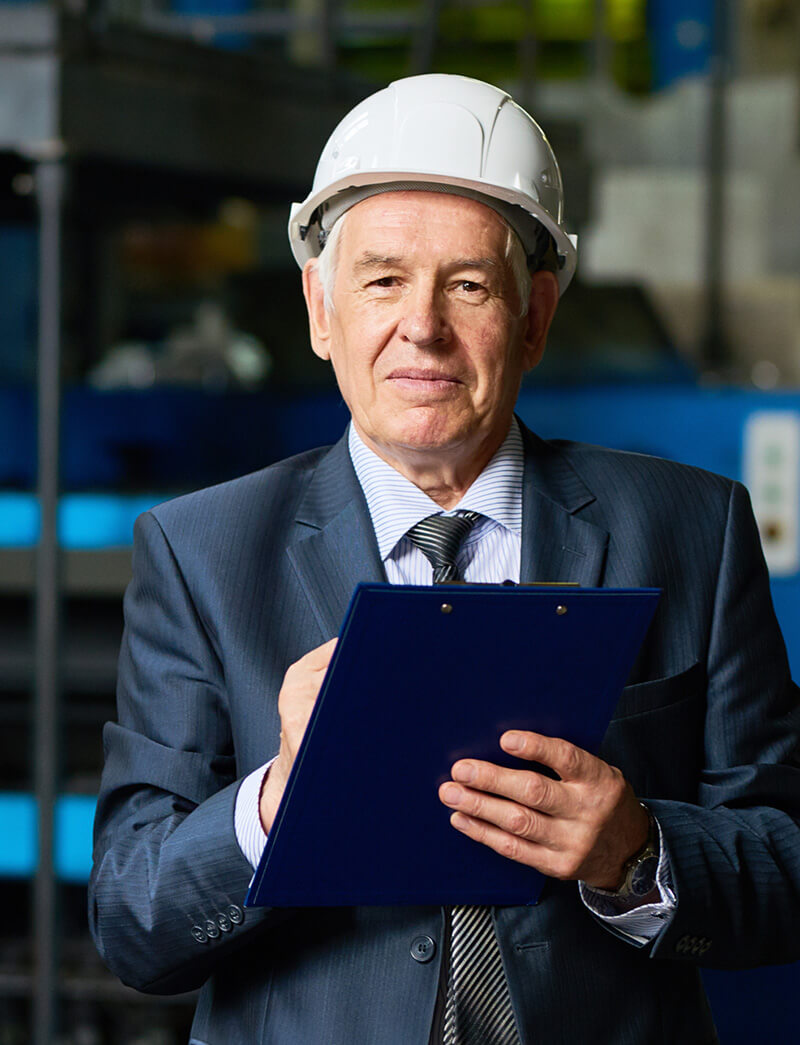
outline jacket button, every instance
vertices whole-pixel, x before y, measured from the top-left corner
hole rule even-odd
[[[686,934],[679,939],[675,945],[676,953],[689,955],[693,957],[702,957],[709,950],[712,945],[712,939]]]
[[[194,939],[200,944],[204,944],[208,942],[208,937],[203,928],[199,925],[194,925],[191,930],[191,933]]]
[[[220,935],[220,926],[214,921],[210,919],[205,922],[205,931],[209,939],[217,939]]]
[[[410,952],[413,959],[418,962],[423,963],[429,962],[434,956],[436,951],[436,943],[430,936],[422,935],[415,938],[412,942]]]
[[[232,903],[227,909],[226,912],[231,921],[234,925],[238,925],[242,923],[244,919],[244,913],[241,907]]]
[[[217,913],[217,923],[222,932],[226,933],[231,931],[233,927],[230,917],[224,912]]]

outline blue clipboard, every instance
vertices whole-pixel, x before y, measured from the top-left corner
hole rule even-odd
[[[437,793],[457,758],[470,756],[509,766],[532,768],[531,764],[505,754],[499,747],[499,735],[511,727],[562,737],[596,753],[661,595],[657,589],[585,589],[561,586],[462,585],[427,587],[359,584],[352,597],[338,642],[245,905],[278,907],[374,905],[534,904],[546,878],[538,872],[509,860],[454,830]]]

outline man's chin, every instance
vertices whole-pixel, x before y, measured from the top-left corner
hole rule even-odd
[[[416,424],[402,427],[370,440],[381,456],[421,456],[425,455],[433,457],[440,455],[448,457],[471,444],[470,430],[459,427]]]
[[[454,455],[480,456],[487,443],[501,443],[507,431],[508,422],[490,418],[468,410],[448,410],[420,406],[385,416],[380,424],[370,423],[371,418],[353,418],[356,428],[364,442],[385,459],[423,455],[452,460]]]

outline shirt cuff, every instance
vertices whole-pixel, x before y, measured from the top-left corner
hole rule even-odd
[[[234,828],[237,841],[244,856],[255,870],[259,864],[267,839],[261,823],[259,803],[262,786],[267,772],[275,760],[274,758],[244,778],[237,793],[234,809]]]
[[[659,899],[644,902],[629,898],[624,899],[595,890],[579,881],[579,890],[582,901],[589,910],[601,920],[639,945],[644,945],[655,937],[663,928],[677,906],[677,899],[674,891],[672,872],[668,854],[664,845],[660,825],[655,820],[658,832],[659,858],[654,885],[658,887]]]

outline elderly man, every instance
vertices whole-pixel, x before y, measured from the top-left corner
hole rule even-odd
[[[795,958],[800,872],[798,709],[746,493],[728,480],[659,460],[535,438],[512,415],[522,375],[540,361],[556,304],[574,269],[574,249],[562,226],[559,170],[539,127],[498,89],[459,77],[431,75],[398,82],[355,108],[326,145],[310,197],[294,209],[289,233],[302,270],[313,350],[331,363],[353,421],[341,442],[162,506],[139,520],[120,667],[119,722],[106,727],[107,764],[99,806],[89,915],[99,948],[119,977],[145,991],[175,992],[203,986],[192,1034],[195,1045],[254,1045],[267,1042],[351,1045],[712,1042],[716,1039],[696,965],[738,966]],[[335,645],[335,636],[354,584],[365,579],[417,584],[454,576],[480,581],[556,581],[663,588],[661,606],[597,758],[557,738],[511,730],[500,741],[507,752],[554,769],[555,777],[463,758],[438,793],[454,829],[550,876],[536,907],[243,910],[243,901]],[[425,534],[449,549],[443,560]]]

